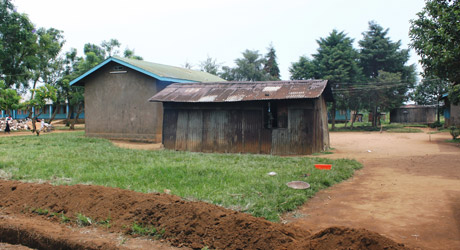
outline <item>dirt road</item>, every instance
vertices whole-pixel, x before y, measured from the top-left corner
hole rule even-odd
[[[409,246],[424,249],[460,249],[460,146],[443,142],[451,137],[448,133],[431,134],[431,139],[426,129],[424,133],[363,133],[359,132],[341,133],[331,133],[331,142],[334,154],[324,156],[332,158],[353,158],[363,163],[364,168],[356,173],[353,178],[331,188],[320,192],[298,210],[285,216],[288,223],[315,231],[335,225],[369,229]]]

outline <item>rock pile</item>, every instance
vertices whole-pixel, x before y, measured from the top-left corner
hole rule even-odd
[[[32,120],[30,119],[21,119],[17,120],[10,120],[9,122],[10,126],[10,130],[13,131],[31,130],[33,129]],[[5,131],[6,125],[6,118],[0,118],[0,131]],[[52,125],[47,123],[44,123],[44,129],[42,129],[42,131],[49,132],[53,130],[54,129]],[[41,130],[41,124],[40,122],[36,122],[36,126],[37,130]]]

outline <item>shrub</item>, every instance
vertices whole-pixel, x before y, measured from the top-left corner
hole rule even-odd
[[[450,127],[450,133],[452,137],[454,140],[457,139],[457,138],[460,134],[460,129],[454,126]]]

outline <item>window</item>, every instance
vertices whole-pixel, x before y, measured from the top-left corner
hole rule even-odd
[[[288,118],[288,113],[287,106],[280,104],[276,102],[267,102],[264,106],[264,128],[270,129],[273,128],[287,128]]]

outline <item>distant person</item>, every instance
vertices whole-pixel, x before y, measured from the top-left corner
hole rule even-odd
[[[5,133],[6,133],[10,134],[11,129],[10,128],[10,123],[9,125],[10,120],[12,120],[11,116],[8,116],[6,119],[6,124]]]

